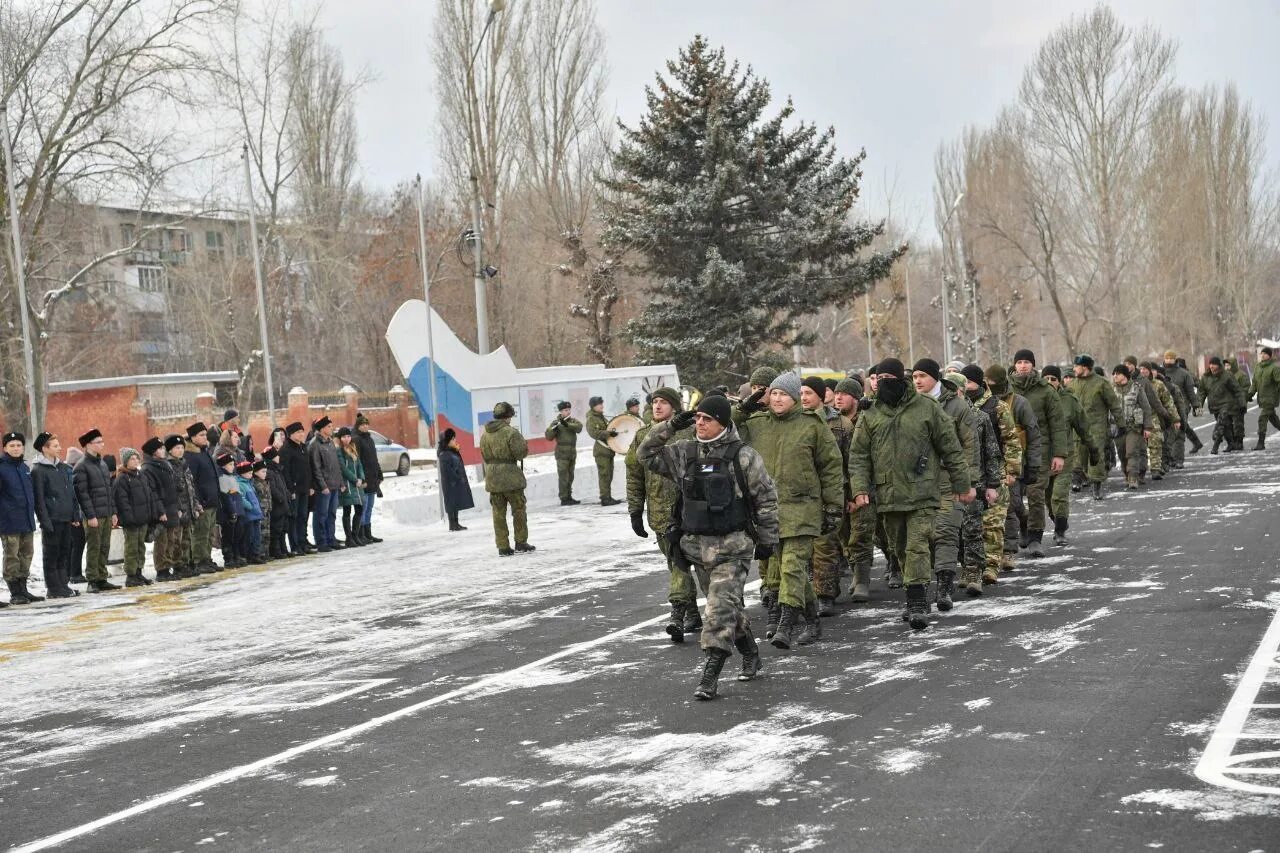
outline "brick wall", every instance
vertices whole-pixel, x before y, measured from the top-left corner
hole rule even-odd
[[[121,447],[138,448],[150,435],[145,407],[137,403],[137,386],[129,385],[120,387],[56,393],[48,395],[44,430],[59,436],[64,448],[78,446],[77,437],[92,428],[98,428],[104,435],[106,453],[118,456]]]

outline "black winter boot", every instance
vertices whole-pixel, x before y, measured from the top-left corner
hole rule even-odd
[[[954,590],[955,571],[944,570],[937,573],[937,587],[936,602],[938,610],[944,612],[951,611],[953,604],[952,597]]]
[[[729,655],[728,653],[720,649],[707,649],[703,670],[699,684],[694,694],[695,698],[701,700],[709,700],[716,697],[718,681],[723,666]]]
[[[26,587],[26,578],[17,580],[11,580],[6,583],[10,592],[10,604],[17,605],[32,603],[45,600],[44,598],[29,592]]]
[[[371,528],[371,524],[365,524],[362,529],[363,533],[362,534],[366,544],[378,544],[383,542],[384,540],[373,535]],[[466,528],[460,525],[457,527],[461,530],[466,530]]]
[[[804,646],[811,645],[821,639],[821,628],[819,611],[816,603],[808,603],[804,612],[805,624],[797,639],[797,645]]]
[[[1263,436],[1259,436],[1256,443],[1252,449],[1254,451],[1260,451],[1265,450],[1265,439]]]
[[[766,639],[772,639],[777,631],[781,616],[781,606],[778,600],[776,590],[772,596],[767,607]]]
[[[1055,527],[1053,537],[1054,544],[1058,546],[1063,546],[1067,545],[1066,535],[1069,525],[1068,519],[1064,517],[1059,517],[1055,519]]]
[[[887,559],[888,566],[886,576],[886,582],[889,589],[895,589],[902,588],[903,584],[903,577],[901,572],[901,568],[896,557],[890,556]]]
[[[700,634],[702,628],[701,609],[695,601],[685,606],[684,610],[683,623],[683,633],[687,635],[692,634]]]
[[[1031,558],[1042,558],[1046,555],[1042,543],[1043,531],[1029,531],[1029,542],[1027,548],[1027,555]]]
[[[738,681],[748,681],[753,679],[761,672],[762,664],[758,646],[752,634],[748,632],[735,640],[735,646],[743,658],[741,670],[738,677]]]
[[[1210,453],[1216,456],[1219,452],[1222,441],[1221,439],[1215,439],[1212,445]]]
[[[684,639],[683,625],[684,613],[686,605],[682,603],[670,603],[671,610],[668,622],[664,629],[674,643],[682,643]]]
[[[907,607],[911,627],[915,630],[922,630],[928,626],[929,605],[927,595],[927,586],[923,584],[914,584],[906,587]]]
[[[1093,497],[1094,501],[1099,501],[1103,500],[1103,495],[1102,493],[1103,485],[1101,481],[1092,483]]]
[[[827,617],[834,616],[836,612],[835,607],[835,599],[826,597],[819,597],[817,601],[818,615]]]
[[[515,551],[523,553],[528,553],[536,551],[536,547],[526,542],[517,542],[515,545]]]
[[[114,584],[107,580],[103,579],[99,580],[88,581],[88,591],[91,593],[98,593],[121,589],[119,585]]]
[[[798,613],[796,608],[785,604],[780,604],[780,615],[777,627],[771,639],[772,645],[776,648],[788,650],[792,647],[792,637]]]

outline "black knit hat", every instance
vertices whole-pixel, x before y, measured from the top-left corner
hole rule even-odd
[[[729,427],[732,418],[730,401],[723,395],[713,395],[704,398],[697,407],[696,411],[711,416],[724,427]]]
[[[1044,367],[1041,372],[1042,376],[1047,377],[1051,376],[1059,380],[1062,378],[1062,371],[1058,365],[1051,364]]]
[[[163,440],[156,436],[152,436],[145,441],[141,447],[144,457],[150,457],[154,455],[157,450],[161,449],[164,445]]]
[[[229,408],[224,411],[224,416],[223,421],[225,422],[230,421],[240,416],[237,410],[233,408]]]
[[[1223,361],[1221,357],[1215,355],[1209,359],[1209,365],[1215,365],[1221,367],[1223,366]]]
[[[883,360],[876,366],[874,371],[877,375],[882,374],[888,374],[900,379],[905,379],[905,368],[903,364],[899,359],[890,357]]]
[[[179,446],[183,446],[184,441],[182,436],[178,434],[171,434],[164,439],[164,446],[166,451],[170,451]]]
[[[811,376],[802,380],[802,386],[807,387],[815,393],[820,400],[824,398],[827,389],[825,383],[821,377]]]
[[[48,432],[42,432],[34,439],[33,446],[37,452],[41,452],[43,448],[49,440],[53,439],[54,435]]]
[[[1034,366],[1036,363],[1035,355],[1031,350],[1023,348],[1016,351],[1013,358],[1014,363],[1025,360],[1030,362]]]
[[[983,387],[985,382],[985,376],[981,367],[971,363],[961,368],[960,372],[967,380],[976,383],[979,387]]]
[[[193,438],[202,432],[207,432],[207,426],[202,422],[198,421],[189,425],[186,429],[186,434],[188,438]]]
[[[1131,371],[1128,365],[1122,362],[1114,367],[1112,371],[1112,375],[1123,375],[1127,378],[1131,378]]]
[[[335,437],[340,438],[352,435],[352,432],[349,426],[342,426],[337,429],[335,433]]]
[[[98,429],[94,428],[79,437],[78,441],[82,448],[102,437],[102,433]]]
[[[936,381],[940,381],[942,376],[941,366],[934,360],[930,358],[920,358],[912,368],[912,372],[923,372],[932,378]]]

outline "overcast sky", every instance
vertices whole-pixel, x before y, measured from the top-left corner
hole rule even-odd
[[[634,122],[643,107],[643,87],[692,35],[699,32],[769,80],[776,100],[792,96],[799,118],[835,127],[839,148],[851,155],[864,146],[868,152],[863,197],[867,211],[882,216],[892,195],[895,217],[910,229],[920,226],[926,240],[931,230],[932,157],[940,141],[956,137],[967,125],[988,123],[1003,104],[1013,99],[1021,74],[1042,39],[1073,14],[1091,9],[1090,0],[967,0],[963,2],[811,0],[598,0],[599,22],[606,40],[610,104],[625,122]],[[373,187],[385,190],[416,172],[431,175],[436,163],[432,70],[427,49],[434,3],[396,0],[330,0],[320,15],[328,34],[352,67],[366,67],[375,78],[361,94],[358,111],[363,179]],[[1188,88],[1231,79],[1271,124],[1270,164],[1278,164],[1275,123],[1280,113],[1280,3],[1275,0],[1117,0],[1110,5],[1124,23],[1152,23],[1178,43],[1177,80]]]

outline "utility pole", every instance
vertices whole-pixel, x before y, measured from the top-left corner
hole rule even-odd
[[[418,222],[420,245],[420,260],[426,316],[426,331],[429,367],[429,385],[432,441],[437,451],[437,471],[439,471],[439,444],[438,403],[436,387],[436,363],[434,359],[433,336],[433,319],[431,306],[423,190],[421,177],[416,175]],[[442,519],[446,514],[443,493],[443,482],[440,481],[437,488]]]
[[[18,312],[20,316],[25,370],[25,385],[27,397],[29,430],[33,435],[39,432],[39,417],[35,387],[33,342],[31,335],[24,260],[16,195],[14,162],[7,118],[7,105],[0,103],[0,138],[3,142],[12,246],[13,267],[18,293]]]
[[[949,326],[950,320],[948,286],[944,264],[942,278],[941,296],[942,318],[942,324],[944,339],[943,353],[945,362],[952,361],[952,352]],[[941,234],[945,242],[948,225],[965,195],[962,191],[956,197],[944,220],[941,229]]]
[[[485,24],[467,68],[468,79],[472,80],[477,93],[475,100],[468,98],[469,110],[472,114],[472,126],[470,130],[472,209],[473,225],[472,230],[474,274],[473,278],[476,308],[477,334],[477,352],[482,355],[489,352],[489,342],[487,308],[487,279],[486,268],[483,262],[482,231],[482,201],[479,183],[479,150],[482,127],[475,105],[478,100],[478,85],[474,77],[474,66],[485,37],[496,15],[505,9],[506,0],[489,0],[489,9]]]
[[[248,146],[246,142],[242,149],[248,204],[252,256],[255,277],[261,349],[262,349],[268,411],[272,427],[276,425],[274,398],[274,383],[269,342],[262,270],[257,233],[255,206],[250,166]]]

